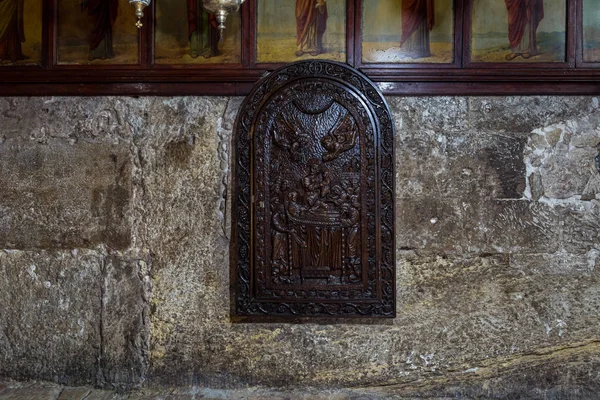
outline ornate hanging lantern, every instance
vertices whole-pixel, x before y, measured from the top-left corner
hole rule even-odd
[[[219,25],[218,27],[221,32],[221,41],[223,37],[223,32],[226,27],[225,25],[226,19],[229,14],[237,12],[241,5],[246,0],[203,0],[203,7],[208,11],[215,14]],[[141,21],[144,15],[143,10],[150,5],[151,0],[128,0],[131,5],[135,7],[135,14],[137,18],[136,26],[140,29],[143,25]]]
[[[143,10],[150,4],[151,0],[129,0],[129,2],[135,9],[135,14],[137,18],[136,26],[139,30],[143,25],[141,21],[144,15]]]
[[[203,5],[206,10],[212,13],[214,13],[219,23],[219,27],[221,34],[221,41],[223,38],[223,32],[226,28],[225,24],[227,16],[231,13],[237,12],[240,6],[245,0],[203,0]]]

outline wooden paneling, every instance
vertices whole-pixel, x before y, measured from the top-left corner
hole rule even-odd
[[[147,9],[143,27],[139,33],[139,63],[131,65],[71,65],[59,64],[57,57],[58,0],[43,1],[41,65],[10,65],[5,62],[0,64],[0,95],[107,95],[111,94],[136,95],[146,94],[159,95],[245,95],[259,79],[267,73],[281,67],[282,63],[257,63],[256,46],[258,0],[247,0],[241,7],[241,39],[242,47],[241,62],[234,64],[155,64],[154,59],[154,44],[156,1]],[[565,62],[495,62],[471,62],[473,0],[454,0],[454,14],[453,61],[449,63],[365,63],[362,59],[362,42],[363,6],[375,4],[365,0],[346,0],[346,50],[347,64],[360,70],[377,83],[384,93],[424,95],[478,94],[597,94],[600,83],[600,62],[584,61],[583,19],[585,1],[565,0],[566,10]],[[132,11],[131,24],[136,23]],[[593,5],[595,0],[586,0]]]

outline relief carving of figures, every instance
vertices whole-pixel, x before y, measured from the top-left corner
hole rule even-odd
[[[306,113],[294,107],[281,112],[271,134],[272,142],[275,146],[271,162],[274,171],[297,171],[291,176],[274,175],[270,191],[271,206],[272,274],[278,283],[296,283],[317,280],[332,284],[339,284],[348,281],[356,282],[360,276],[360,188],[356,166],[360,169],[360,162],[357,158],[358,152],[358,132],[354,118],[349,112],[338,105],[325,105],[321,113]],[[311,144],[304,132],[319,126],[329,126],[319,141]],[[314,155],[304,164],[301,155],[306,153]]]
[[[395,313],[395,296],[394,183],[393,122],[387,105],[375,86],[360,73],[343,64],[315,60],[290,65],[265,77],[243,104],[236,122],[234,199],[232,224],[233,250],[231,260],[235,269],[235,317],[283,316],[295,318],[307,316],[332,317],[393,317]]]
[[[340,124],[331,130],[330,133],[321,140],[321,144],[327,151],[327,153],[323,155],[323,161],[330,161],[338,157],[342,153],[351,149],[356,145],[357,133],[356,127],[354,121],[348,113]]]
[[[309,162],[309,173],[303,180],[303,185],[306,192],[306,201],[312,211],[319,208],[327,209],[327,204],[322,200],[326,197],[330,190],[330,179],[329,172],[320,165],[320,161],[317,159],[311,159]]]

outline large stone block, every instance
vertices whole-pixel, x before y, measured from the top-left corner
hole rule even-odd
[[[504,132],[530,132],[534,129],[585,115],[598,109],[598,98],[567,96],[562,97],[550,96],[533,96],[491,97],[468,97],[469,118],[469,129],[475,132],[491,132],[495,133]]]
[[[561,248],[569,252],[576,254],[586,254],[590,251],[600,249],[600,200],[592,200],[590,201],[579,201],[570,203],[560,204],[549,203],[557,210],[559,211],[561,216],[559,224],[561,231]]]
[[[435,133],[430,131],[408,133],[398,138],[396,146],[396,197],[402,199],[413,199],[421,197],[440,198],[457,198],[473,201],[478,198],[496,199],[501,198],[522,199],[526,185],[523,152],[526,136],[512,135],[481,135],[468,132],[450,133]]]
[[[507,254],[516,252],[553,253],[561,247],[562,239],[562,231],[559,225],[561,215],[560,210],[546,204],[521,200],[487,200],[483,198],[451,199],[425,197],[412,200],[399,200],[396,205],[396,214],[397,246],[401,249],[413,249],[427,252],[448,253],[503,253]]]
[[[110,255],[106,258],[103,268],[102,315],[102,352],[99,364],[99,371],[97,385],[118,390],[128,390],[139,387],[147,377],[149,353],[149,309],[150,289],[149,266],[147,260],[115,255]]]
[[[137,109],[141,102],[130,98],[102,97],[21,97],[17,98],[1,98],[0,102],[2,130],[0,130],[0,143],[9,139],[24,139],[39,143],[45,143],[53,139],[64,139],[73,143],[81,140],[92,141],[100,143],[117,143],[122,140],[130,140],[135,126],[135,115],[144,114]]]
[[[80,141],[74,144],[58,139],[52,139],[44,144],[18,139],[12,139],[0,144],[0,248],[15,249],[33,249],[90,248],[103,243],[113,248],[126,249],[131,242],[128,217],[131,193],[131,161],[127,145],[113,145]]]
[[[562,200],[575,199],[591,200],[600,194],[600,174],[595,165],[595,158],[598,154],[597,147],[600,143],[600,130],[599,126],[600,112],[596,112],[582,118],[544,127],[533,131],[530,136],[524,154],[530,181],[531,191],[530,195],[534,200],[543,197]]]
[[[389,96],[385,99],[389,102],[390,109],[394,117],[394,121],[397,135],[402,137],[405,133],[412,132],[419,132],[430,131],[441,133],[464,131],[468,130],[468,100],[464,97],[395,97]]]
[[[66,384],[92,384],[96,382],[97,364],[101,354],[101,337],[100,324],[102,312],[101,296],[102,288],[102,257],[95,252],[82,251],[64,252],[38,252],[0,251],[0,352],[0,375],[16,379],[39,379]]]

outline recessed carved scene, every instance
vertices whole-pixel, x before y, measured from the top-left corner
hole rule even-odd
[[[4,0],[0,2],[0,65],[18,65],[39,64],[41,60],[42,44],[42,0]]]
[[[473,5],[471,33],[471,62],[512,62],[516,63],[531,62],[566,62],[566,15],[567,5],[565,0],[508,0],[500,1],[474,0]]]
[[[373,0],[363,2],[362,43],[362,61],[368,63],[453,63],[453,47],[454,15],[453,2],[448,0]]]
[[[584,0],[583,5],[583,60],[587,62],[600,62],[600,0]]]
[[[57,58],[60,64],[137,64],[139,59],[138,29],[135,25],[135,17],[133,8],[127,2],[116,0],[58,0]]]
[[[229,15],[226,22],[226,27],[221,33],[215,14],[207,12],[203,7],[203,0],[156,0],[155,50],[155,63],[174,64],[241,63],[241,21],[239,12]]]
[[[276,62],[291,62],[306,59],[325,59],[337,61],[346,61],[346,0],[296,0],[295,5],[293,1],[270,0],[257,1],[257,61],[261,63]]]
[[[238,118],[237,230],[238,259],[234,261],[238,269],[238,315],[284,315],[393,316],[393,171],[393,128],[383,100],[369,82],[346,66],[327,63],[305,62],[291,65],[272,75],[255,90],[263,97],[250,95]],[[302,77],[307,79],[293,80],[269,93],[268,88],[294,77]],[[335,78],[362,85],[359,89],[337,82]],[[258,104],[262,105],[255,115],[250,115]],[[246,125],[247,118],[253,118],[252,126]],[[311,73],[323,77],[310,79]],[[315,301],[327,303],[314,306]]]
[[[271,151],[269,164],[264,166],[268,169],[269,182],[268,195],[269,208],[264,219],[271,222],[268,227],[271,251],[270,257],[271,275],[267,278],[274,284],[301,284],[324,285],[355,283],[362,281],[361,259],[361,212],[365,208],[361,203],[360,188],[362,169],[365,160],[361,154],[358,127],[354,117],[342,106],[334,102],[320,109],[301,110],[296,103],[290,103],[276,118],[271,129],[270,145]],[[310,143],[314,139],[306,132],[315,132],[319,143]]]

